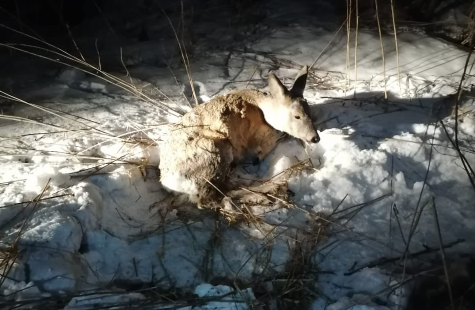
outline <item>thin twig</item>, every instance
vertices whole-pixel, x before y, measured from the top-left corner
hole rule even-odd
[[[383,67],[383,71],[384,91],[384,95],[385,99],[387,99],[386,80],[386,76],[385,59],[383,42],[381,29],[379,17],[378,4],[378,0],[375,0],[376,17],[378,28],[380,40],[382,57]]]
[[[455,310],[455,307],[453,297],[452,290],[449,277],[446,260],[444,249],[441,232],[439,220],[434,197],[432,197],[432,207],[433,207],[436,226],[438,237],[440,253],[442,259],[446,281],[448,289],[449,297],[451,302],[451,306],[452,310]]]
[[[326,45],[315,59],[311,66],[310,65],[309,70],[313,68],[316,63],[320,58],[324,52],[335,38],[341,30],[343,26],[344,26],[347,21],[347,19],[345,19],[339,28],[334,34],[332,38],[330,40]]]
[[[93,0],[94,5],[101,15],[101,16],[105,22],[112,34],[117,38],[117,34],[114,31],[112,27],[107,19],[104,15],[101,9],[95,0],[94,2]]]
[[[385,265],[389,263],[399,262],[403,258],[405,254],[404,255],[388,258],[383,257],[366,264],[358,268],[348,272],[343,275],[351,275],[366,268],[372,268]],[[425,249],[417,252],[411,253],[411,257],[416,257],[435,252],[439,251],[441,247],[430,248],[432,247],[426,247]],[[444,248],[450,248],[461,243],[465,242],[465,239],[458,239],[454,241],[441,246]]]
[[[68,32],[68,34],[76,49],[81,58],[85,63],[86,61],[79,48],[75,40],[74,39],[74,38],[70,29],[69,25],[67,23],[65,24]]]
[[[458,112],[460,104],[460,100],[462,92],[462,86],[466,75],[467,69],[473,50],[473,40],[470,40],[470,47],[464,67],[463,73],[457,90],[457,94],[455,108],[455,129],[454,127],[455,135],[455,147],[460,155],[461,153],[459,145],[458,130],[458,116],[459,118]],[[460,156],[463,165],[473,187],[475,191],[474,173],[469,163],[464,156]],[[471,175],[469,172],[470,169]],[[473,36],[473,32],[471,35]]]
[[[471,166],[468,162],[464,154],[463,153],[460,148],[451,137],[451,136],[448,132],[446,126],[440,118],[439,122],[444,130],[446,136],[456,150],[460,158],[463,165],[463,169],[464,169],[468,177],[473,189],[475,190],[475,181],[472,176],[475,175]]]
[[[18,244],[21,236],[28,222],[33,214],[36,210],[40,200],[46,191],[49,187],[51,180],[50,178],[43,188],[40,194],[33,200],[34,204],[31,211],[27,216],[20,227],[16,236],[13,242],[10,246],[10,252],[6,258],[8,263],[6,263],[3,271],[0,275],[0,288],[6,279],[6,277],[9,273],[13,267],[14,263],[16,259],[19,254],[18,248]],[[23,208],[22,207],[22,211],[27,208],[30,204],[29,204]],[[9,255],[13,252],[13,257]],[[3,260],[1,264],[4,264]]]
[[[245,87],[246,88],[247,88],[249,84],[256,72],[258,68],[258,66],[255,66],[255,68]]]
[[[401,91],[400,76],[399,56],[398,48],[397,31],[395,19],[395,15],[394,10],[393,0],[391,0],[391,12],[392,16],[393,28],[395,43],[396,58],[397,66],[397,70],[398,82],[399,92]]]
[[[339,208],[343,203],[347,197],[348,195],[348,193],[347,193],[337,206],[334,208],[332,212],[328,217],[331,218],[334,214]]]
[[[431,165],[432,160],[433,144],[435,137],[435,132],[438,126],[434,126],[434,130],[432,136],[431,146],[430,148],[428,165],[424,179],[424,181],[420,193],[416,206],[416,212],[412,220],[409,234],[407,243],[405,247],[404,254],[404,265],[402,277],[403,281],[405,276],[407,260],[408,258],[410,244],[419,222],[423,210],[429,201],[427,201],[420,209],[418,213],[417,211],[420,204],[427,181]],[[399,261],[398,265],[401,262]]]
[[[196,107],[199,103],[196,94],[192,77],[188,58],[185,47],[181,44],[177,33],[170,19],[164,10],[162,10],[163,13],[167,19],[172,29],[180,51],[184,64],[187,74],[192,92]]]
[[[356,98],[357,80],[357,51],[358,37],[359,19],[358,4],[358,0],[356,0],[356,9],[355,13],[356,17],[356,23],[355,38],[354,57],[354,95]]]
[[[169,113],[173,113],[177,116],[182,116],[183,113],[172,108],[160,101],[153,99],[149,96],[138,90],[133,86],[119,78],[98,69],[92,65],[64,52],[60,52],[36,46],[24,44],[6,44],[0,43],[1,46],[40,58],[79,70],[86,73],[108,82],[133,94],[151,104]],[[29,47],[52,53],[82,65],[86,66],[89,70],[85,69],[80,66],[71,64],[63,61],[59,59],[46,56],[17,47],[15,46]],[[1,24],[0,27],[8,28]],[[25,34],[25,36],[30,37],[29,35]]]
[[[344,89],[345,95],[346,97],[347,87],[349,83],[349,71],[350,63],[349,65],[350,53],[350,42],[351,26],[352,0],[346,0],[347,4],[347,28],[347,36],[346,49],[347,47],[346,56],[346,66],[345,64],[346,70],[345,85]]]

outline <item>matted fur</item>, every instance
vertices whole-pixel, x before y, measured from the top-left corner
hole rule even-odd
[[[283,133],[279,129],[304,140],[315,143],[319,140],[318,136],[308,115],[308,107],[301,96],[303,92],[307,71],[306,67],[300,71],[290,93],[273,74],[269,76],[270,95],[256,90],[239,90],[217,97],[206,103],[198,106],[182,117],[179,123],[172,126],[169,135],[161,148],[160,169],[162,185],[168,190],[177,194],[176,204],[180,204],[188,200],[200,207],[216,197],[216,189],[225,192],[232,189],[226,186],[226,180],[231,164],[246,160],[261,160],[272,150]],[[288,124],[289,120],[297,124]],[[269,124],[275,123],[274,128]]]

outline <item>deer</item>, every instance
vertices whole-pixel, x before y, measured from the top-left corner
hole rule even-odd
[[[321,140],[310,118],[310,109],[303,96],[308,74],[308,67],[304,66],[298,73],[291,89],[287,89],[273,73],[269,74],[268,81],[269,93],[251,89],[235,90],[197,106],[183,116],[178,123],[172,125],[169,132],[160,149],[160,160],[159,167],[161,184],[173,197],[170,204],[177,205],[190,202],[200,208],[225,196],[229,197],[237,193],[236,188],[228,178],[229,170],[239,163],[250,160],[255,164],[261,162],[276,146],[286,134],[299,139],[308,144],[316,144]]]

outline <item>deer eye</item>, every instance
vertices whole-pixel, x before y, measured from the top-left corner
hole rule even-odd
[[[295,119],[300,119],[300,116],[295,116],[294,115]]]

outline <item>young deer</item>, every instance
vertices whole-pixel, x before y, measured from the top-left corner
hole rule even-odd
[[[231,165],[246,159],[261,160],[275,147],[283,132],[300,139],[307,143],[318,143],[320,138],[309,117],[309,108],[303,97],[308,71],[306,66],[300,70],[290,91],[284,86],[274,74],[269,75],[269,94],[254,90],[237,90],[213,99],[205,104],[199,105],[182,117],[180,122],[172,126],[169,135],[160,150],[160,163],[161,183],[168,190],[177,194],[171,203],[176,205],[188,201],[200,206],[217,198],[217,190],[227,193],[229,189],[226,180]]]

